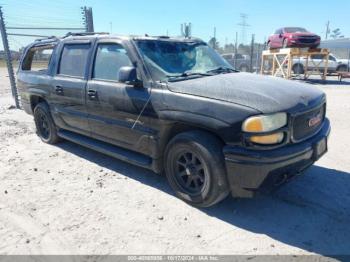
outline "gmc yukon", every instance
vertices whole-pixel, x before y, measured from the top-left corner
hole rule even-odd
[[[251,197],[262,188],[280,184],[299,174],[322,156],[327,150],[327,139],[331,126],[326,116],[326,98],[324,93],[312,86],[287,80],[238,72],[203,41],[196,38],[182,38],[139,36],[114,36],[102,33],[98,34],[81,33],[68,35],[62,38],[51,38],[38,40],[26,47],[21,60],[17,75],[22,105],[26,112],[33,115],[39,137],[46,143],[53,144],[65,139],[139,166],[150,169],[157,173],[164,173],[177,196],[183,200],[195,206],[208,207],[222,200],[230,193],[234,197]]]

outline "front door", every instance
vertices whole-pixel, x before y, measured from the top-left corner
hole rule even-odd
[[[149,131],[146,127],[147,123],[142,122],[138,117],[148,101],[149,101],[150,93],[149,89],[119,82],[118,79],[119,68],[126,66],[132,66],[132,63],[126,50],[121,43],[112,42],[106,43],[100,42],[96,44],[93,67],[91,74],[91,78],[88,82],[86,95],[87,107],[89,115],[89,122],[92,132],[92,134],[95,138],[127,148],[136,149],[147,140],[144,139]]]
[[[58,125],[59,126],[65,129],[85,134],[89,134],[89,128],[87,116],[88,116],[85,103],[85,92],[87,83],[86,72],[88,61],[88,59],[91,47],[90,43],[81,43],[77,42],[75,43],[64,44],[61,51],[61,55],[56,74],[52,80],[51,91],[53,114]]]

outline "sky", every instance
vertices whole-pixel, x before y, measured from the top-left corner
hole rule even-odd
[[[127,34],[172,35],[180,35],[180,24],[192,22],[192,34],[207,41],[213,36],[215,26],[217,38],[221,45],[234,42],[236,33],[238,33],[239,41],[243,40],[241,27],[237,24],[242,22],[240,15],[243,13],[247,15],[246,41],[250,40],[253,33],[257,42],[263,42],[275,29],[285,26],[301,26],[324,37],[326,29],[326,24],[329,20],[331,29],[339,28],[345,37],[350,37],[349,15],[350,5],[350,0],[319,1],[307,0],[282,1],[278,0],[171,0],[80,0],[0,0],[0,4],[3,8],[7,26],[38,26],[81,27],[81,21],[80,6],[92,7],[94,17],[95,31],[111,32],[117,34]],[[22,37],[10,36],[10,45],[16,47],[27,44],[33,39]],[[62,34],[62,31],[35,31],[23,31],[19,33],[45,34]],[[18,33],[20,31],[7,30],[11,33]]]

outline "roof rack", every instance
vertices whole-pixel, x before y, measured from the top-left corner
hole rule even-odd
[[[71,36],[86,36],[100,34],[110,34],[107,32],[77,32],[75,33],[69,32],[64,36],[62,37],[65,38]]]
[[[48,36],[48,37],[36,39],[35,42],[39,42],[48,41],[57,40],[59,39],[55,36]]]

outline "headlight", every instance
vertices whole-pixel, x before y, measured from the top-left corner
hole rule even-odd
[[[278,129],[287,125],[287,113],[278,113],[271,115],[266,115],[254,116],[247,119],[243,122],[242,129],[244,132],[253,133],[261,133],[270,132]],[[284,132],[277,132],[277,133],[266,135],[261,135],[251,136],[250,139],[251,142],[262,144],[276,144],[282,142],[284,137]]]
[[[287,124],[287,117],[286,113],[279,113],[271,115],[266,115],[254,116],[247,119],[243,122],[242,129],[243,131],[248,132],[256,133],[263,132],[268,132],[279,129]]]

